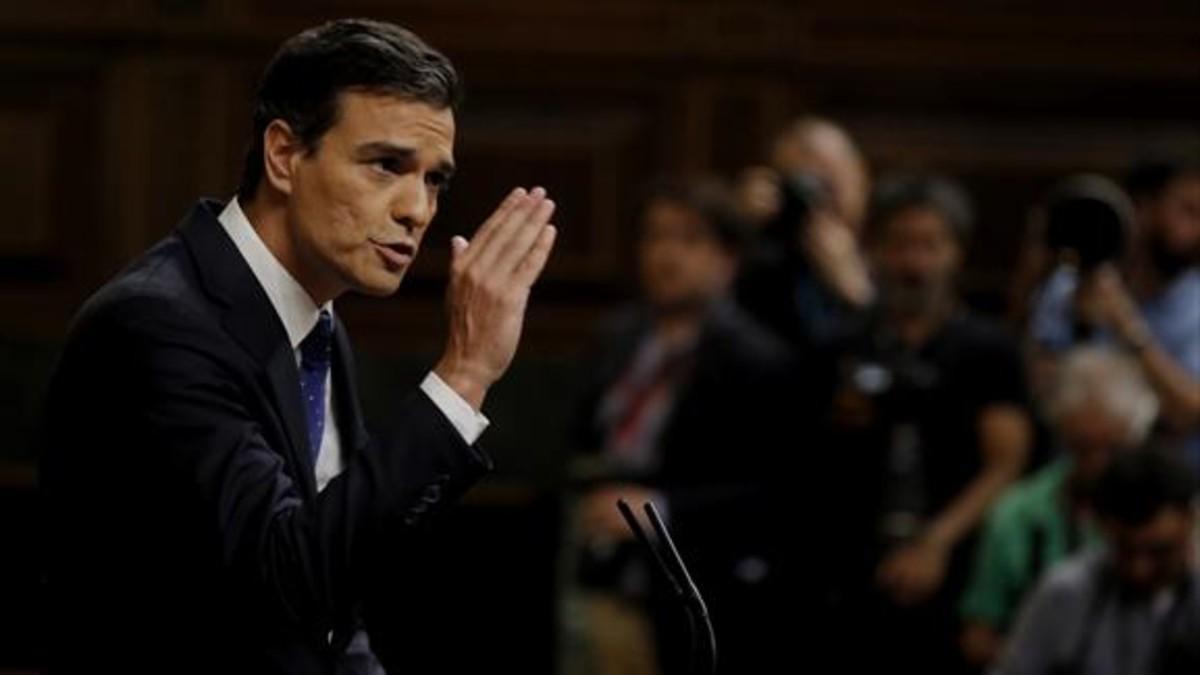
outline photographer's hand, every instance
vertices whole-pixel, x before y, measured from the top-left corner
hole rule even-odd
[[[1135,300],[1113,265],[1107,263],[1081,282],[1076,294],[1076,309],[1084,319],[1111,331],[1133,354],[1160,400],[1162,417],[1170,426],[1183,433],[1192,433],[1200,424],[1200,380],[1160,345],[1142,316]]]
[[[1135,348],[1142,348],[1151,337],[1135,301],[1114,265],[1106,263],[1081,280],[1075,297],[1076,309],[1083,320],[1091,325],[1111,331],[1118,339]]]
[[[737,183],[736,195],[738,207],[744,218],[756,228],[761,228],[778,215],[783,202],[778,175],[772,169],[765,167],[750,167],[743,171]]]
[[[875,292],[866,261],[859,248],[858,241],[850,227],[827,211],[819,211],[813,214],[811,221],[804,230],[802,244],[810,261],[824,282],[846,303],[857,308],[863,308],[873,301]]]

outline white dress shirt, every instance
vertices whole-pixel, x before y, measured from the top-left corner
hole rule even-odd
[[[233,197],[218,218],[268,297],[284,327],[293,350],[298,368],[301,360],[300,344],[316,325],[322,310],[333,312],[332,301],[319,308],[311,297],[271,252],[246,217],[237,199]],[[468,444],[474,444],[489,424],[488,419],[476,410],[434,373],[430,371],[420,386]],[[332,403],[331,374],[327,372],[325,386],[325,422],[315,470],[317,488],[322,491],[327,483],[341,472],[344,466],[336,417]]]

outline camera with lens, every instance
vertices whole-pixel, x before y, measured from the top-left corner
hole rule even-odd
[[[1044,205],[1044,243],[1059,259],[1077,266],[1082,272],[1088,272],[1105,263],[1119,261],[1124,254],[1130,237],[1132,207],[1128,198],[1116,184],[1105,178],[1093,175],[1081,175],[1067,179],[1052,191]]]
[[[831,200],[831,190],[827,180],[817,174],[806,172],[778,173],[777,178],[780,198],[778,211],[768,221],[764,228],[764,234],[781,244],[793,245],[816,211],[826,206]]]

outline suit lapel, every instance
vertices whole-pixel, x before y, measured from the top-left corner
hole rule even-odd
[[[242,256],[217,219],[221,204],[212,200],[203,200],[196,206],[180,228],[180,234],[192,253],[199,278],[210,296],[224,307],[223,324],[227,332],[238,342],[260,367],[258,375],[260,382],[271,395],[271,404],[282,421],[289,444],[280,451],[291,464],[295,476],[309,499],[316,497],[315,476],[310,463],[307,432],[300,395],[299,378],[294,354],[285,330],[273,306]]]

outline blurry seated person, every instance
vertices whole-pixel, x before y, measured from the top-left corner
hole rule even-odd
[[[739,302],[753,315],[786,340],[802,350],[820,344],[834,333],[842,321],[870,303],[874,293],[859,241],[869,187],[867,165],[850,136],[833,122],[817,118],[800,118],[783,131],[772,143],[769,166],[751,167],[744,171],[738,187],[740,210],[755,225],[759,235],[736,287]]]
[[[1163,436],[1177,446],[1200,476],[1200,160],[1147,160],[1132,168],[1125,183],[1132,205],[1115,186],[1107,187],[1098,178],[1070,180],[1058,189],[1047,204],[1046,243],[1061,262],[1035,297],[1030,332],[1040,360],[1045,363],[1071,344],[1098,340],[1118,343],[1133,354],[1160,398]]]
[[[1200,672],[1200,567],[1197,563],[1195,524],[1196,481],[1177,455],[1148,450],[1118,454],[1099,480],[1093,500],[1106,544],[1099,549],[1081,552],[1050,571],[1024,605],[996,675],[1113,675],[1126,673],[1144,675],[1189,675]]]
[[[959,667],[957,602],[966,578],[966,555],[973,532],[994,500],[1021,473],[1028,451],[1030,432],[1026,387],[1018,347],[1002,330],[961,307],[955,288],[971,221],[965,195],[950,181],[916,174],[881,181],[874,196],[867,226],[868,247],[878,274],[879,303],[861,322],[829,345],[826,357],[813,362],[828,367],[827,446],[818,453],[827,466],[828,503],[845,505],[828,527],[832,611],[837,624],[839,651],[852,663],[871,672],[955,672]]]
[[[615,507],[616,498],[626,498],[635,508],[652,499],[664,513],[710,607],[721,646],[722,673],[753,672],[750,659],[769,659],[769,634],[757,625],[771,615],[763,610],[776,569],[770,541],[763,533],[769,482],[783,475],[775,468],[782,423],[797,424],[794,416],[787,418],[784,382],[791,369],[785,347],[740,311],[728,298],[745,232],[726,192],[714,183],[690,182],[658,186],[643,209],[637,256],[643,299],[614,320],[592,358],[575,441],[583,452],[572,467],[582,495],[578,507],[581,552],[579,584],[593,591],[589,606],[609,618],[607,626],[592,626],[589,639],[602,641],[601,630],[620,636],[613,615],[636,616],[637,607],[650,606],[664,672],[677,672],[671,660],[686,656],[687,648],[670,629],[684,624],[679,607],[657,604],[655,579]],[[624,660],[637,650],[625,634],[606,652]],[[645,672],[625,666],[600,672]]]
[[[990,663],[998,654],[1020,602],[1033,588],[1044,571],[1078,550],[1098,542],[1091,516],[1091,493],[1096,481],[1116,452],[1141,446],[1157,413],[1157,399],[1135,363],[1115,351],[1102,347],[1079,347],[1065,354],[1045,406],[1060,450],[1056,460],[1006,491],[991,511],[983,529],[973,571],[960,607],[964,621],[962,647],[969,661],[980,666]]]

